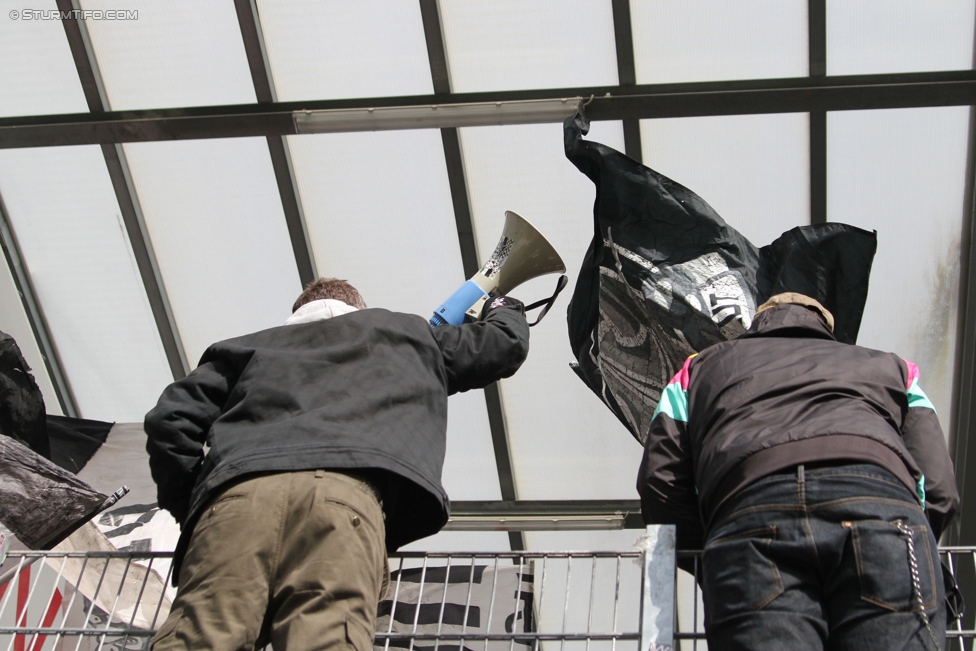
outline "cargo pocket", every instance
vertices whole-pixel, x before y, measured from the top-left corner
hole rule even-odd
[[[775,536],[776,526],[771,526],[734,534],[707,542],[703,554],[703,587],[707,612],[712,626],[734,615],[761,610],[783,592],[782,578],[778,569],[768,556],[768,550]]]
[[[346,635],[346,642],[357,651],[371,651],[373,647],[373,643],[375,632],[368,629],[366,624],[354,615],[347,615],[345,623]]]
[[[862,599],[888,610],[903,612],[920,610],[914,588],[907,535],[901,532],[895,523],[880,521],[858,521],[844,524],[850,528],[852,543]],[[929,547],[928,530],[925,526],[905,527],[911,534],[917,566],[918,589],[926,610],[935,608],[937,591],[934,582],[935,572]]]

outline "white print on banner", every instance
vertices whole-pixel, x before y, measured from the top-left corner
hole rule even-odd
[[[751,326],[751,313],[745,292],[740,284],[738,274],[731,271],[726,263],[718,253],[712,252],[685,263],[673,266],[672,269],[680,268],[686,270],[694,282],[700,301],[697,309],[708,316],[721,328],[725,328],[733,319],[739,320],[744,330]],[[687,297],[690,303],[698,298],[690,293]]]
[[[649,272],[650,276],[645,278],[641,288],[645,297],[670,311],[676,296],[693,309],[709,317],[726,334],[734,336],[749,328],[754,310],[743,287],[740,274],[730,269],[725,261],[718,253],[712,252],[686,262],[673,265],[654,265],[641,256],[606,239],[604,244],[613,249],[618,256],[640,265]]]

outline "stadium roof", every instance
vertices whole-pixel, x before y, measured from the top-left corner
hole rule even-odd
[[[371,304],[426,316],[484,262],[499,238],[505,209],[523,214],[548,237],[566,261],[572,285],[592,233],[593,186],[563,156],[561,120],[583,100],[593,125],[588,138],[621,150],[699,193],[734,227],[761,246],[794,225],[835,220],[878,231],[879,247],[859,343],[896,352],[916,362],[946,430],[966,495],[976,501],[976,445],[969,447],[976,393],[976,266],[972,262],[976,84],[973,3],[894,0],[676,3],[663,0],[553,0],[370,2],[139,0],[0,1],[0,230],[6,262],[0,269],[0,329],[14,336],[32,365],[50,412],[118,422],[140,421],[166,384],[190,371],[209,342],[282,323],[303,284],[320,275],[349,278]],[[640,446],[572,372],[564,313],[571,287],[533,333],[530,359],[518,374],[495,387],[451,398],[445,485],[456,502],[536,501],[539,514],[609,512],[632,504]],[[633,532],[446,533],[418,544],[428,549],[585,548],[630,545]],[[530,301],[550,293],[553,280],[528,282],[514,294]],[[953,535],[976,543],[976,513]]]

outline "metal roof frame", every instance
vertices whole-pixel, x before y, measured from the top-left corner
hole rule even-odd
[[[812,224],[827,222],[827,141],[826,110],[811,110],[809,114],[810,164],[810,220]],[[822,79],[826,77],[826,0],[808,0],[808,10],[809,74],[811,78]]]
[[[73,418],[78,415],[77,404],[64,372],[64,368],[31,281],[28,269],[25,264],[3,200],[0,195],[0,245],[22,303],[28,323],[34,336],[63,414]]]
[[[612,5],[618,76],[618,82],[620,86],[625,87],[636,86],[636,71],[630,8],[630,0],[613,0]],[[622,120],[625,154],[636,161],[643,161],[641,136],[639,118],[629,118]]]
[[[303,288],[317,278],[317,273],[304,215],[292,166],[287,140],[283,136],[268,134],[266,138],[301,284]],[[236,10],[258,104],[273,104],[277,100],[255,0],[235,0]]]
[[[133,253],[172,375],[175,380],[185,377],[190,369],[161,275],[121,143],[101,142],[101,148]],[[56,0],[61,14],[72,17],[61,19],[91,115],[104,114],[110,106],[102,78],[95,58],[86,26],[77,19],[79,7],[76,0]]]
[[[477,252],[473,220],[468,193],[458,128],[446,127],[440,129],[453,205],[464,276],[459,283],[474,275],[481,267]],[[511,451],[500,390],[496,382],[484,389],[484,394],[501,497],[504,502],[511,502],[517,499]],[[424,29],[433,88],[436,95],[451,95],[451,88],[448,64],[437,0],[419,0]],[[509,531],[509,543],[512,551],[525,550],[524,537],[520,531]]]
[[[479,102],[510,102],[556,98],[583,98],[590,120],[623,120],[625,153],[638,160],[642,159],[639,119],[800,112],[810,115],[810,158],[811,222],[826,221],[827,164],[826,113],[832,111],[976,105],[976,70],[846,76],[826,76],[826,0],[809,0],[809,77],[648,85],[637,85],[629,1],[612,0],[619,84],[612,86],[453,94],[436,0],[420,0],[434,91],[432,95],[291,102],[277,102],[254,0],[234,0],[258,104],[111,112],[84,24],[70,18],[63,21],[90,113],[0,118],[0,148],[100,144],[174,379],[189,369],[124,156],[121,143],[206,138],[265,136],[267,140],[302,284],[315,278],[314,261],[284,135],[296,134],[295,112],[309,111],[464,104]],[[976,499],[976,481],[967,481],[967,474],[976,474],[976,446],[968,446],[969,433],[974,429],[976,389],[976,227],[976,110],[971,124],[962,257],[959,342],[952,420],[951,442],[963,498]],[[631,501],[574,502],[575,506],[552,502],[527,503],[517,498],[500,394],[494,385],[485,392],[503,501],[499,503],[455,503],[455,512],[554,514],[580,510],[633,511]],[[4,251],[65,413],[74,413],[72,398],[24,268],[5,211],[0,207]],[[445,125],[441,131],[465,274],[470,277],[479,267],[457,127]],[[958,525],[953,535],[960,541],[976,539],[976,518]],[[59,11],[78,9],[76,0],[57,0]],[[512,535],[513,550],[524,547],[521,535]]]
[[[530,100],[590,98],[585,111],[590,120],[615,120],[759,114],[976,105],[976,70],[959,71],[795,78],[654,85],[614,86],[368,98],[214,106],[0,118],[0,148],[72,145],[297,134],[295,112],[378,108],[443,106],[474,103],[504,103]],[[384,128],[380,122],[369,128]]]

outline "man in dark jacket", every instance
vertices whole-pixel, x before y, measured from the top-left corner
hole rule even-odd
[[[191,374],[168,387],[145,420],[152,475],[157,484],[159,506],[170,511],[183,527],[173,567],[180,587],[169,617],[154,639],[154,649],[257,649],[269,642],[280,651],[350,645],[361,651],[372,647],[377,606],[389,581],[386,551],[438,531],[448,519],[449,503],[440,480],[446,445],[447,395],[484,386],[515,373],[527,355],[529,334],[521,302],[502,296],[488,302],[480,322],[431,328],[422,317],[366,307],[358,291],[343,280],[318,279],[301,294],[286,325],[212,344]]]
[[[647,438],[637,484],[646,523],[676,523],[679,548],[704,550],[701,572],[709,649],[942,649],[945,645],[945,606],[936,540],[957,508],[959,499],[945,439],[932,404],[918,386],[918,367],[891,354],[836,342],[832,334],[833,316],[816,301],[800,294],[779,294],[760,307],[748,332],[736,340],[719,343],[690,358],[664,391]]]

